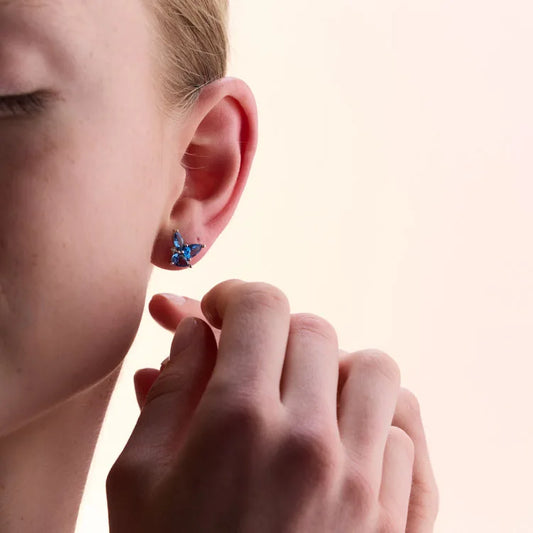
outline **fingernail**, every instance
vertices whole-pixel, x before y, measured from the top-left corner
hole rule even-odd
[[[186,303],[186,299],[183,297],[175,294],[169,293],[158,293],[163,296],[170,301],[177,305],[182,305]]]
[[[170,358],[183,351],[193,342],[195,334],[199,328],[200,324],[199,320],[195,317],[189,316],[181,320],[177,327],[170,351]]]

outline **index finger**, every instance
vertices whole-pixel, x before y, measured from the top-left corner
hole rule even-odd
[[[157,323],[169,331],[174,333],[179,323],[187,316],[193,316],[207,321],[201,309],[200,301],[188,297],[175,295],[170,293],[158,293],[153,296],[149,303],[149,311],[151,315]],[[220,336],[220,329],[211,327],[218,344]]]

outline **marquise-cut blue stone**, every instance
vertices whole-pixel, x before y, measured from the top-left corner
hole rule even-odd
[[[203,246],[200,244],[191,244],[193,245],[189,245],[189,247],[191,251],[191,257],[193,257],[201,250]]]
[[[182,251],[184,257],[188,260],[192,259],[191,258],[191,250],[189,246],[185,246]]]
[[[184,241],[180,233],[179,232],[175,232],[174,235],[174,240],[173,240],[175,248],[180,248],[184,245]]]

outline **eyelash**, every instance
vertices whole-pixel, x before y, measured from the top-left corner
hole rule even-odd
[[[4,97],[0,97],[0,110],[7,109],[10,113],[11,116],[21,115],[27,115],[42,110],[44,107],[45,102],[43,97],[36,93],[20,95],[12,95]]]

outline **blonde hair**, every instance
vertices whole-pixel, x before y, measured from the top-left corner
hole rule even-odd
[[[154,40],[154,81],[161,95],[162,111],[166,113],[176,112],[185,114],[197,100],[200,89],[211,82],[226,75],[228,55],[228,0],[144,0],[149,13],[149,20]]]

